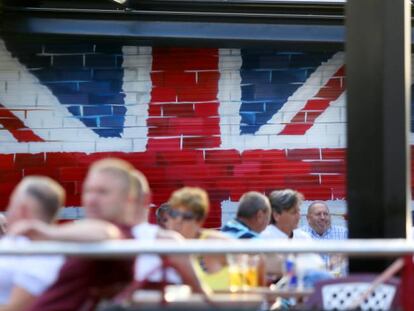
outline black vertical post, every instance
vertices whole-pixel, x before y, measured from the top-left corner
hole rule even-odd
[[[347,95],[348,173],[348,205],[350,238],[404,238],[410,232],[411,226],[410,206],[411,202],[410,184],[409,117],[410,86],[411,80],[410,48],[411,42],[410,7],[409,0],[348,0],[346,11],[346,27],[347,31],[346,46]],[[372,263],[365,260],[351,261],[351,269],[355,271],[378,271],[385,262]]]

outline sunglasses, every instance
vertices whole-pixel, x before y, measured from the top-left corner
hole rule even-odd
[[[179,217],[183,219],[184,220],[192,220],[197,218],[197,216],[193,213],[189,211],[185,212],[184,212],[177,210],[173,209],[169,209],[168,211],[168,215],[174,219]]]

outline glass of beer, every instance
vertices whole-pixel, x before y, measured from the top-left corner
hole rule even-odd
[[[246,256],[245,260],[244,271],[244,288],[247,289],[251,288],[258,287],[258,271],[259,261],[260,259],[259,255],[244,255]]]
[[[241,254],[228,254],[227,256],[229,275],[229,284],[231,292],[236,292],[245,289],[245,272],[246,262],[245,255]]]

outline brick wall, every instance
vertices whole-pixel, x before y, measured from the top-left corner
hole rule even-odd
[[[34,43],[0,40],[0,207],[5,208],[11,189],[24,176],[32,174],[45,174],[59,180],[68,192],[67,207],[80,206],[81,185],[89,163],[102,157],[116,156],[129,160],[148,176],[154,193],[154,203],[159,204],[167,200],[172,190],[185,185],[200,186],[208,190],[212,204],[212,211],[207,226],[219,226],[221,221],[223,202],[236,202],[243,192],[250,190],[266,192],[279,188],[290,187],[302,191],[308,200],[334,200],[344,207],[345,191],[345,121],[343,53],[311,52],[294,52],[264,48],[236,49],[158,48],[101,44],[97,43],[57,45],[52,43]],[[67,217],[78,217],[81,211],[69,208],[66,212]]]

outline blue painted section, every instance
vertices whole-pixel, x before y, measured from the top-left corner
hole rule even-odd
[[[66,44],[57,44],[17,43],[9,39],[6,43],[9,51],[37,77],[43,85],[47,86],[56,97],[61,104],[65,106],[72,115],[77,118],[85,125],[102,137],[120,137],[123,132],[126,110],[122,88],[123,78],[124,73],[121,65],[123,61],[122,46],[115,44],[108,44],[96,45],[92,43]]]
[[[273,117],[286,102],[291,95],[303,84],[316,69],[320,65],[331,57],[334,53],[326,52],[313,53],[307,52],[284,52],[271,49],[241,49],[242,62],[241,73],[241,97],[242,103],[240,109],[241,122],[240,129],[240,134],[254,134]]]

